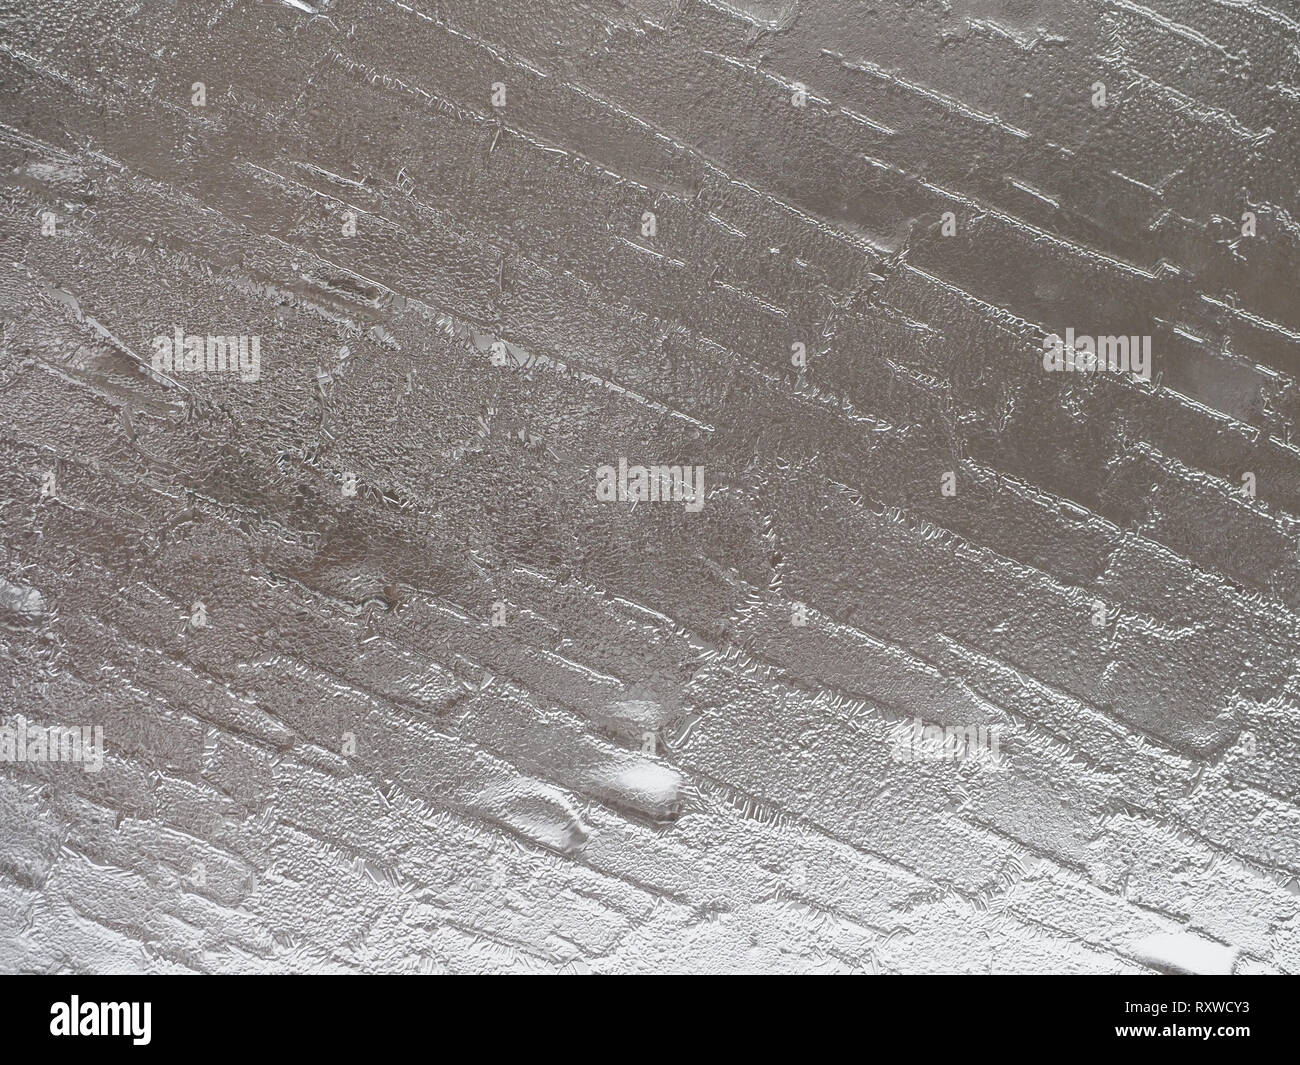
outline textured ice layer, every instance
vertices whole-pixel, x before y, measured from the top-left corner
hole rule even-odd
[[[1300,23],[1284,4],[1238,0],[857,2],[756,0],[316,0],[236,4],[43,0],[7,10],[0,60],[0,971],[1083,972],[1300,970],[1300,440],[1297,155]]]

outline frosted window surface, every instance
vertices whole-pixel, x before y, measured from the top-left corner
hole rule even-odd
[[[1300,435],[1297,160],[1300,24],[1285,4],[1238,0],[955,0],[949,3],[749,0],[283,0],[258,4],[40,2],[5,16],[0,77],[0,972],[1296,972],[1300,967]]]

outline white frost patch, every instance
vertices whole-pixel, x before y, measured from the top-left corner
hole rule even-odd
[[[36,617],[44,612],[45,604],[43,595],[36,589],[30,586],[14,584],[0,577],[0,607],[30,617]]]
[[[667,767],[648,762],[640,762],[620,771],[615,778],[614,787],[640,805],[656,807],[670,807],[678,801],[681,779],[677,772]]]
[[[1156,968],[1188,974],[1205,975],[1232,975],[1240,949],[1228,947],[1192,933],[1159,933],[1146,937],[1133,946],[1133,952],[1141,961]]]
[[[487,789],[471,806],[503,826],[538,844],[561,853],[572,855],[581,851],[593,833],[564,793],[541,782],[530,780],[521,780],[507,786],[496,785]]]

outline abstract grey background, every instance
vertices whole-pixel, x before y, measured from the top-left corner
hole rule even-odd
[[[103,729],[102,767],[16,756],[0,764],[0,970],[8,972],[1294,972],[1300,969],[1300,636],[1297,145],[1300,134],[1300,13],[1283,0],[589,0],[270,0],[243,2],[0,2],[0,725]],[[703,467],[703,506],[599,499],[596,470],[619,463]],[[1045,371],[1044,336],[1150,337],[1152,373]],[[158,344],[177,335],[258,338],[258,372],[153,370]],[[928,725],[998,737],[997,764],[973,757],[898,758],[897,737]]]

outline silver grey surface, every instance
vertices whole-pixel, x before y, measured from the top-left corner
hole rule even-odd
[[[0,763],[0,971],[1080,972],[1300,970],[1300,499],[1297,137],[1300,132],[1300,12],[1281,0],[966,0],[943,2],[286,0],[251,3],[33,1],[0,4],[0,718],[104,731],[104,764]],[[153,337],[185,333],[260,337],[260,373],[150,373]],[[1151,336],[1153,376],[1044,372],[1043,336]],[[602,502],[595,470],[619,462],[703,466],[704,504]],[[898,760],[890,740],[911,722],[996,729],[1002,763]]]

